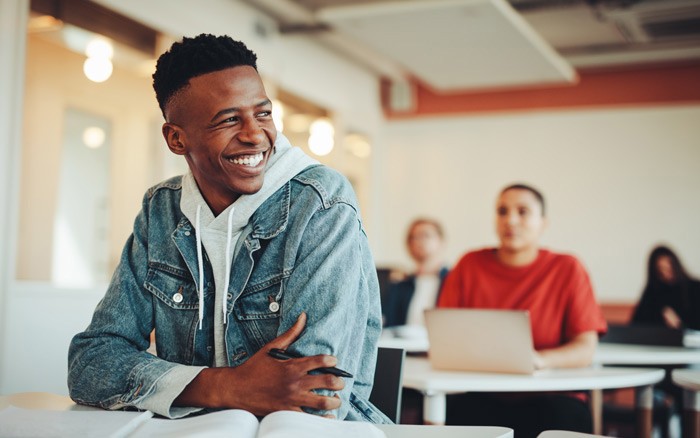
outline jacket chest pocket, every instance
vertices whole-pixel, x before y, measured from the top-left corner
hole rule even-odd
[[[144,286],[155,298],[153,307],[156,336],[156,347],[159,357],[171,361],[192,365],[195,352],[194,340],[199,318],[199,299],[195,284],[187,272],[172,267],[149,263],[149,268]],[[209,321],[205,321],[207,326],[204,333],[208,333]]]
[[[242,321],[277,318],[279,317],[282,305],[283,287],[283,278],[280,277],[257,285],[253,285],[245,289],[236,301],[234,308],[236,319]]]
[[[240,322],[248,338],[257,344],[257,349],[276,337],[279,326],[279,319],[283,304],[283,280],[281,277],[270,281],[247,288],[236,301],[233,310],[236,320]]]
[[[154,264],[149,264],[149,268],[144,287],[159,299],[163,303],[172,309],[189,310],[196,310],[199,306],[199,300],[197,291],[193,280],[188,276],[186,272],[176,268]]]

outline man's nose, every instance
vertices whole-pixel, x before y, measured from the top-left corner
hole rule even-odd
[[[265,138],[265,133],[260,125],[257,120],[252,119],[252,120],[245,121],[240,132],[239,131],[238,137],[239,141],[255,145],[259,144],[263,142]]]

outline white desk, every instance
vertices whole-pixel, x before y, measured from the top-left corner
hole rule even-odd
[[[524,392],[588,390],[633,387],[638,388],[638,400],[640,408],[639,437],[649,437],[651,433],[651,413],[646,411],[652,408],[652,385],[662,380],[665,372],[660,369],[628,368],[592,368],[549,370],[530,375],[525,375],[439,371],[432,369],[427,358],[407,357],[403,373],[403,386],[420,391],[424,396],[424,421],[428,424],[444,424],[446,411],[446,394],[475,391],[484,392]]]
[[[513,438],[513,429],[501,427],[481,426],[434,426],[412,425],[377,425],[385,434],[389,438],[493,438]],[[43,392],[29,392],[0,397],[0,410],[10,405],[26,409],[57,410],[97,410],[94,408],[75,404],[69,397]]]
[[[700,436],[700,370],[682,369],[676,369],[672,371],[672,379],[674,383],[683,388],[684,392],[684,421],[685,423],[683,428],[684,436],[695,438]]]
[[[593,362],[597,364],[606,365],[614,364],[621,365],[637,365],[652,366],[681,364],[685,365],[692,364],[700,364],[700,348],[677,347],[665,346],[654,346],[608,343],[600,343],[594,357]]]
[[[513,430],[508,428],[491,426],[451,426],[419,425],[376,425],[385,433],[388,438],[513,438],[514,434]]]
[[[694,348],[679,346],[659,346],[613,343],[599,343],[593,361],[597,366],[608,365],[662,366],[677,365],[687,365],[700,364],[700,348]],[[602,392],[595,389],[592,393],[592,402],[595,430],[600,432],[602,420]],[[637,400],[637,405],[641,406],[647,402],[646,397]],[[653,405],[645,406],[651,416],[653,409]]]

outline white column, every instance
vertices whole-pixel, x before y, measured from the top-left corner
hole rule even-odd
[[[7,319],[7,298],[14,275],[18,209],[19,176],[21,147],[22,109],[26,46],[26,30],[29,7],[29,0],[0,0],[0,97],[0,162],[0,393],[3,393],[8,378],[5,374],[7,360],[11,360],[11,353],[5,351],[7,330],[5,326]]]

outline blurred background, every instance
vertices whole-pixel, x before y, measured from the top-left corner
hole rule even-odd
[[[577,255],[589,269],[599,301],[611,308],[630,308],[644,287],[647,254],[658,242],[673,246],[693,276],[700,272],[700,0],[200,0],[196,1],[76,0],[0,0],[0,226],[4,231],[0,239],[0,393],[39,390],[65,394],[66,350],[71,336],[85,327],[114,269],[146,189],[160,180],[186,171],[185,161],[169,152],[160,133],[162,119],[150,83],[157,56],[182,37],[201,33],[226,34],[241,40],[259,55],[259,69],[274,105],[277,128],[309,154],[346,175],[355,188],[378,268],[411,269],[404,241],[407,225],[417,216],[431,216],[445,225],[449,265],[467,250],[495,244],[494,205],[498,190],[513,182],[531,183],[545,194],[550,225],[542,242],[549,248]]]

